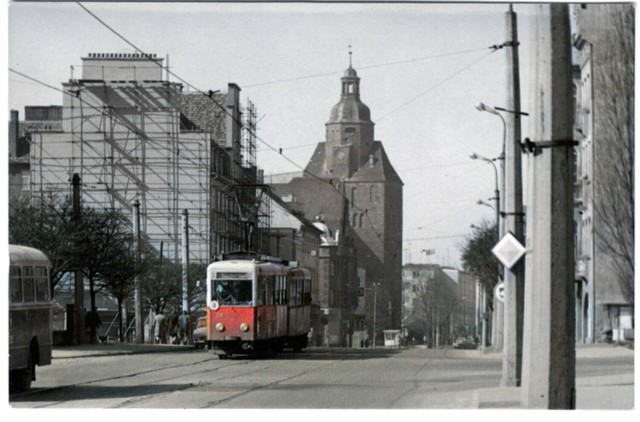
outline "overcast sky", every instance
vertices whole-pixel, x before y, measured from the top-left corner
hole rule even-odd
[[[504,50],[494,51],[488,47],[505,42],[505,14],[509,4],[375,4],[316,4],[84,3],[85,7],[143,52],[166,56],[172,72],[199,90],[225,90],[228,82],[238,83],[242,90],[241,102],[252,101],[258,110],[258,165],[268,174],[297,171],[305,167],[317,143],[324,141],[325,127],[331,108],[340,100],[340,76],[348,66],[351,45],[353,65],[361,79],[361,100],[369,106],[375,126],[375,140],[380,140],[404,184],[404,262],[431,263],[460,266],[460,249],[473,224],[495,219],[495,210],[475,203],[492,197],[495,185],[494,169],[488,164],[468,158],[474,152],[491,158],[500,154],[503,126],[498,116],[476,110],[474,106],[481,101],[493,106],[504,106],[506,95],[506,60]],[[82,57],[90,53],[132,53],[134,49],[75,3],[14,3],[8,6],[9,44],[8,67],[57,88],[70,77],[72,65],[75,77],[80,77]],[[17,109],[24,118],[24,106],[62,104],[62,93],[9,72],[8,109]],[[514,9],[518,15],[523,112],[528,108],[527,90],[530,4],[515,4]],[[421,254],[422,249],[435,249],[436,255]],[[527,121],[523,121],[523,138],[528,133]],[[282,148],[285,158],[270,150]]]

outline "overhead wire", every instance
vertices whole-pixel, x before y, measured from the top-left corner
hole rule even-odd
[[[299,169],[305,174],[321,182],[333,185],[333,181],[322,178],[310,172],[282,153],[282,150],[273,146],[264,140],[248,128],[235,116],[213,98],[212,91],[206,93],[188,82],[175,73],[158,62],[148,54],[130,41],[79,2],[76,2],[79,6],[111,32],[140,54],[178,80],[209,98],[219,109],[233,119],[236,124],[242,129],[246,130],[269,149],[277,153],[284,159]],[[426,91],[417,96],[383,116],[378,121],[383,119],[416,100],[430,91],[450,80],[475,64],[482,60],[497,49],[493,49],[492,51],[436,84],[432,86]],[[429,59],[433,58],[465,53],[475,51],[486,50],[484,48],[455,53],[449,53],[442,55],[433,56],[390,63],[374,65],[362,68],[372,68]],[[374,226],[366,210],[356,206],[340,189],[336,189],[348,204],[357,210],[364,211],[371,228],[380,242],[384,244],[379,233]],[[10,71],[55,90],[68,94],[68,93],[15,70],[10,69]],[[335,74],[335,71],[321,74],[307,76],[306,78]],[[284,82],[285,80],[263,83],[266,84],[280,82]],[[247,86],[257,86],[262,84],[255,84]],[[301,78],[291,78],[290,80],[295,80]],[[134,131],[135,134],[140,131]],[[95,108],[89,104],[90,107]]]

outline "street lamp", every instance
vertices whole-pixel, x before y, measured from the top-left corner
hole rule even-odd
[[[504,199],[504,212],[497,214],[503,216],[502,225],[498,227],[498,237],[501,238],[504,232],[512,231],[518,239],[523,239],[522,226],[522,173],[519,154],[517,148],[520,136],[520,116],[528,116],[529,114],[520,111],[520,94],[515,92],[518,82],[514,83],[514,98],[509,97],[509,102],[513,110],[497,107],[491,107],[483,103],[478,103],[475,109],[497,115],[502,123],[503,128],[502,143],[502,156],[504,160],[502,170],[502,191]],[[515,301],[508,301],[505,307],[505,332],[513,332],[515,336],[515,341],[509,337],[508,346],[503,357],[503,380],[512,377],[510,368],[516,368],[516,373],[519,373],[517,356],[510,356],[518,351],[522,341],[517,339],[521,332],[521,316],[524,300],[521,286],[524,286],[524,276],[522,267],[517,268],[518,275],[504,269],[499,281],[504,279],[505,285],[516,286],[517,280],[521,282],[514,295]],[[500,334],[494,329],[495,340],[493,344],[503,348],[503,341]],[[509,113],[508,123],[500,112]],[[483,347],[485,346],[484,329],[483,324]],[[498,313],[493,313],[494,322],[496,317]],[[509,143],[507,146],[507,136],[509,136]],[[513,328],[513,324],[520,324],[514,328]],[[509,313],[509,321],[506,319]]]
[[[373,312],[373,339],[372,348],[376,348],[376,326],[377,298],[377,288],[380,284],[380,282],[374,282],[373,285],[374,291]]]
[[[473,152],[470,156],[471,159],[476,160],[481,160],[486,162],[492,165],[494,169],[495,175],[495,197],[489,199],[494,199],[496,202],[496,225],[500,231],[500,196],[499,181],[498,170],[494,162],[497,160],[504,160],[504,154],[492,159],[483,156]],[[480,200],[479,199],[478,204],[483,205],[489,205]]]
[[[481,199],[479,199],[476,203],[476,204],[486,206],[492,209],[495,209],[494,206],[486,202]],[[494,198],[489,198],[489,200],[496,199]]]
[[[490,199],[495,199],[496,203],[496,224],[499,235],[501,235],[500,216],[500,195],[498,171],[494,161],[499,160],[504,160],[504,149],[503,152],[500,156],[491,159],[475,153],[471,154],[470,158],[474,160],[482,160],[492,165],[495,173],[495,197]],[[486,323],[484,315],[486,311],[486,295],[483,288],[482,297],[482,331],[481,348],[484,352],[486,345]],[[491,205],[484,203],[481,199],[476,203],[483,205]],[[497,114],[498,114],[495,110],[491,109]],[[485,110],[490,112],[489,110]]]

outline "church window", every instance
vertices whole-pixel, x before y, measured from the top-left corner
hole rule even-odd
[[[357,220],[358,214],[356,213],[354,213],[352,217],[352,227],[356,228],[357,226]]]
[[[359,228],[362,228],[363,227],[363,223],[364,213],[361,213],[359,216]]]
[[[375,185],[371,185],[369,191],[369,201],[372,202],[377,202],[378,200],[377,188]]]
[[[351,206],[355,207],[356,189],[354,186],[351,190],[351,199],[350,197]]]

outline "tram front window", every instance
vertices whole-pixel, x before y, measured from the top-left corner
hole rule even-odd
[[[231,280],[217,279],[213,281],[212,296],[212,300],[215,300],[224,305],[250,305],[252,301],[252,285],[251,280]]]

